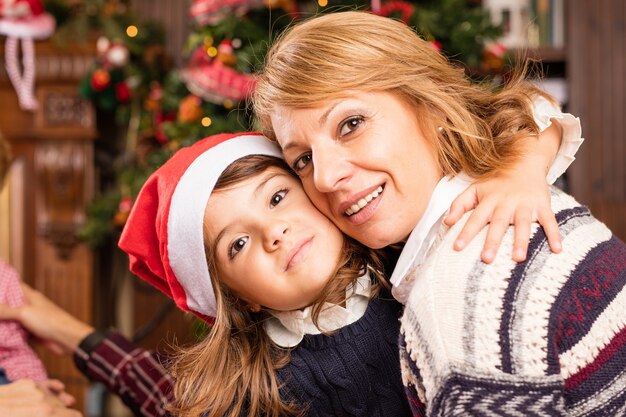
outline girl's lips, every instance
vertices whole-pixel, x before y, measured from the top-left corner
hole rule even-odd
[[[307,238],[297,243],[290,251],[287,257],[287,261],[284,270],[287,271],[298,265],[300,263],[305,259],[312,245],[313,238]]]

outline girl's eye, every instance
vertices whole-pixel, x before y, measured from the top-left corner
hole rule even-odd
[[[287,193],[287,190],[283,189],[275,193],[272,197],[270,202],[270,206],[273,207],[277,206],[285,197]]]
[[[292,168],[296,173],[300,173],[303,170],[311,163],[312,159],[311,154],[304,154],[296,159],[293,163]]]
[[[244,248],[249,238],[250,237],[241,237],[234,241],[231,245],[229,249],[229,257],[232,259]]]
[[[364,120],[363,116],[353,116],[343,122],[339,127],[339,136],[341,137],[351,133],[357,129],[362,124]]]

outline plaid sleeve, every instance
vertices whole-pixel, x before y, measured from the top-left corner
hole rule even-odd
[[[85,338],[75,353],[74,357],[77,367],[91,380],[105,384],[108,390],[118,395],[137,417],[153,417],[170,416],[164,408],[173,398],[173,379],[161,364],[155,352],[145,350],[134,345],[122,335],[114,331],[103,332],[97,331]]]

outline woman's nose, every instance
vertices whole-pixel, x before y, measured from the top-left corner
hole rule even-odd
[[[351,166],[346,157],[344,150],[337,146],[325,146],[313,150],[312,158],[313,160],[313,176],[315,188],[320,192],[327,193],[335,191],[350,177],[351,170]]]

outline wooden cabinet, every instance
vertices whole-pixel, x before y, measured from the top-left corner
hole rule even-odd
[[[626,3],[622,0],[569,0],[567,11],[568,32],[566,53],[567,71],[570,98],[569,103],[570,111],[581,118],[583,135],[586,139],[570,171],[571,191],[577,199],[589,206],[594,214],[608,225],[620,239],[626,240],[626,35]]]
[[[82,320],[92,322],[92,282],[93,270],[91,250],[78,239],[76,233],[85,220],[85,209],[92,196],[94,185],[93,159],[94,115],[90,104],[78,97],[78,82],[91,66],[94,54],[91,49],[76,48],[58,49],[47,43],[36,43],[36,95],[39,101],[39,109],[33,113],[20,110],[17,97],[4,69],[4,51],[0,46],[0,131],[11,144],[14,162],[4,188],[0,210],[0,254],[19,271],[24,281],[43,292],[54,301]],[[39,350],[50,376],[61,380],[66,384],[67,390],[77,398],[79,409],[83,406],[86,381],[74,367],[71,357],[60,358]]]

